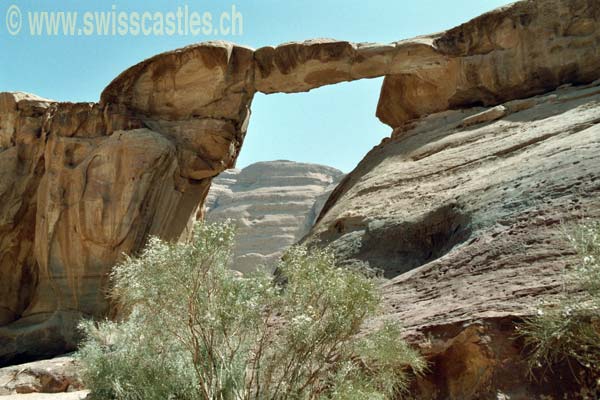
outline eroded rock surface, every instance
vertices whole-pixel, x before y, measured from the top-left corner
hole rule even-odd
[[[431,36],[433,48],[441,57],[427,68],[407,68],[400,72],[388,74],[384,81],[376,115],[391,127],[398,127],[413,119],[436,112],[476,105],[495,105],[514,99],[538,94],[555,88],[564,83],[588,83],[599,78],[597,64],[600,54],[600,4],[594,0],[563,1],[559,0],[540,1],[530,0],[512,4],[485,14],[439,35]]]
[[[223,119],[210,110],[186,109],[183,104],[176,104],[180,113],[170,114],[154,101],[146,107],[130,100],[146,86],[137,83],[148,69],[160,83],[159,71],[166,74],[164,65],[176,58],[180,64],[172,65],[175,72],[189,68],[181,59],[201,57],[207,71],[230,71],[235,60],[222,54],[231,55],[233,46],[224,44],[207,44],[172,53],[145,62],[120,76],[105,93],[120,93],[119,101],[95,103],[58,103],[20,94],[2,93],[0,120],[2,144],[0,162],[7,173],[0,189],[0,228],[4,245],[1,250],[0,297],[0,363],[56,354],[73,349],[77,340],[75,326],[81,316],[100,316],[110,312],[106,294],[109,271],[123,254],[136,253],[151,234],[170,240],[178,238],[206,195],[212,176],[233,165],[245,133],[244,121]],[[214,86],[229,86],[230,75],[215,73],[208,78]],[[194,87],[185,73],[181,73],[184,88]]]
[[[151,233],[173,241],[179,237],[205,198],[212,178],[235,164],[246,133],[253,93],[297,92],[349,80],[385,76],[376,115],[395,129],[390,142],[371,153],[352,175],[345,178],[314,236],[327,241],[347,244],[338,247],[347,262],[384,268],[390,276],[446,258],[449,251],[474,237],[499,220],[512,227],[515,215],[528,211],[521,198],[549,201],[550,209],[566,207],[575,179],[585,188],[594,173],[590,152],[595,151],[591,95],[577,91],[572,95],[586,98],[565,100],[566,92],[557,93],[558,104],[551,98],[523,100],[516,99],[552,91],[564,83],[585,84],[600,78],[599,62],[600,4],[595,0],[528,0],[495,10],[447,32],[389,44],[360,44],[331,40],[315,40],[254,50],[224,42],[208,42],[157,55],[123,72],[103,91],[99,103],[59,103],[20,93],[0,93],[0,353],[0,364],[65,352],[77,343],[74,326],[80,315],[103,316],[111,309],[104,297],[108,273],[123,253],[136,253]],[[436,318],[453,320],[455,314],[445,309]],[[400,190],[398,196],[381,195],[388,187]],[[562,113],[561,118],[537,117],[547,112]],[[380,204],[362,208],[369,195]],[[357,200],[341,212],[337,206],[351,199]],[[589,108],[574,107],[580,101]]]
[[[55,393],[78,392],[82,395],[83,388],[83,384],[79,375],[81,367],[75,359],[68,356],[39,361],[2,368],[0,368],[0,396],[19,395],[34,393]],[[27,397],[19,396],[16,398],[29,398]]]
[[[564,289],[564,269],[577,263],[560,227],[584,216],[600,218],[600,86],[600,82],[588,86],[563,88],[545,95],[503,103],[504,115],[499,118],[495,109],[474,108],[433,114],[416,122],[411,129],[400,130],[373,149],[334,192],[307,240],[311,245],[332,245],[346,266],[360,268],[380,269],[389,280],[383,287],[387,319],[402,321],[417,343],[430,343],[424,349],[433,362],[432,373],[420,381],[418,398],[465,399],[495,398],[501,393],[511,399],[530,399],[545,395],[569,394],[578,389],[568,371],[542,383],[528,380],[521,344],[516,340],[515,321],[534,312],[540,301],[550,300]]]
[[[20,394],[8,395],[4,397],[3,396],[3,400],[82,400],[90,398],[89,395],[89,391],[85,390],[81,390],[83,391],[60,393],[51,394],[49,393],[38,393]]]
[[[279,259],[283,250],[300,240],[311,228],[327,197],[344,174],[340,170],[320,165],[279,160],[275,161],[255,163],[241,170],[229,170],[214,179],[206,201],[207,210],[205,217],[207,221],[220,221],[231,218],[237,225],[236,242],[234,250],[233,268],[242,272],[254,271],[261,265],[272,267]]]

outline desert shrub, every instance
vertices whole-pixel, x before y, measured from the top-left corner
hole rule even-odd
[[[399,395],[408,387],[409,375],[423,372],[425,364],[420,355],[402,340],[399,327],[391,323],[361,334],[365,321],[376,314],[380,298],[373,282],[359,273],[336,267],[335,260],[330,251],[293,247],[285,255],[277,268],[286,285],[275,285],[270,275],[262,272],[242,277],[233,274],[228,266],[235,231],[230,223],[207,225],[197,223],[190,243],[167,243],[153,237],[138,258],[129,258],[115,268],[112,274],[114,300],[123,307],[126,317],[120,322],[84,322],[82,328],[86,338],[78,352],[84,366],[83,379],[97,399],[113,399],[363,399],[388,398]]]
[[[587,372],[588,376],[600,378],[600,223],[588,219],[583,221],[574,228],[566,229],[566,236],[578,255],[580,261],[576,267],[566,275],[566,287],[570,290],[555,304],[547,304],[540,307],[537,315],[524,321],[519,330],[528,351],[528,359],[532,371],[539,369],[551,369],[553,365],[564,362],[569,364],[577,363],[576,368]]]

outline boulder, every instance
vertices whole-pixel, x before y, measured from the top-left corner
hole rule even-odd
[[[83,389],[82,391],[52,394],[44,393],[17,394],[13,395],[8,395],[4,397],[4,400],[83,400],[89,398],[89,391]]]
[[[75,359],[69,356],[65,356],[46,360],[11,366],[11,367],[0,368],[0,396],[21,395],[32,393],[54,393],[79,392],[80,395],[83,388],[83,384],[79,375],[79,371],[81,367]],[[30,398],[25,396],[19,396],[15,398],[21,398],[25,399]]]

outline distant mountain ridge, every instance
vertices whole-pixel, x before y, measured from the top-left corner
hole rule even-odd
[[[341,171],[328,166],[283,160],[254,163],[242,169],[233,169],[225,171],[214,179],[206,201],[206,220],[210,222],[223,220],[229,218],[235,221],[238,227],[233,267],[242,272],[252,271],[262,264],[273,265],[281,255],[283,250],[301,239],[311,228],[330,193],[344,175]]]

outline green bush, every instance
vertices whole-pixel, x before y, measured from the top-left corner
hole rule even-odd
[[[196,224],[191,242],[172,244],[153,238],[138,258],[129,258],[115,268],[112,275],[114,300],[128,317],[118,322],[86,322],[81,325],[86,338],[78,352],[84,366],[83,380],[97,399],[327,399],[371,399],[396,397],[407,389],[409,376],[423,372],[426,362],[402,340],[398,326],[388,324],[367,334],[360,334],[365,321],[376,313],[380,299],[372,281],[358,273],[336,267],[334,258],[329,251],[292,247],[277,267],[286,284],[278,287],[267,272],[238,278],[228,267],[235,231],[230,223],[208,225]]]
[[[532,371],[540,368],[549,369],[560,362],[577,363],[577,367],[588,373],[592,377],[600,378],[600,223],[585,219],[581,224],[565,233],[567,238],[579,256],[580,261],[576,268],[566,275],[568,293],[563,296],[557,304],[548,304],[541,307],[537,315],[524,321],[518,328],[528,350],[528,360]]]

